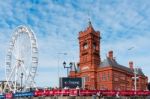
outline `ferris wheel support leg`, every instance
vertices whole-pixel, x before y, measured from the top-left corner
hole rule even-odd
[[[11,92],[12,90],[11,85],[8,83],[10,83],[10,79],[13,74],[14,69],[15,71],[16,65],[12,70],[12,72],[11,72],[9,77],[7,78],[6,76],[6,83],[4,87],[4,92],[7,86],[8,86]]]
[[[13,92],[15,93],[17,90],[17,79],[18,73],[17,75],[18,71],[18,67],[15,71],[15,75],[16,73],[15,78],[15,84]]]

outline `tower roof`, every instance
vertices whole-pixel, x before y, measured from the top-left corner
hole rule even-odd
[[[86,31],[90,32],[94,32],[95,31],[90,20],[89,19],[87,30]]]
[[[79,34],[79,38],[82,37],[86,36],[87,34],[91,34],[99,38],[100,40],[101,36],[100,38],[100,32],[99,31],[95,31],[92,25],[92,23],[89,19],[87,27],[84,31],[80,31]]]

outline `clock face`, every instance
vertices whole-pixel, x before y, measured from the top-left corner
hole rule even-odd
[[[88,48],[88,44],[86,42],[83,46],[84,49],[87,49]]]

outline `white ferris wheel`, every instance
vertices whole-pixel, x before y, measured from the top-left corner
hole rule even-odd
[[[25,26],[18,26],[15,30],[11,39],[8,50],[6,57],[5,67],[6,67],[5,71],[6,79],[6,83],[4,89],[5,90],[13,91],[13,92],[25,90],[28,88],[30,88],[35,87],[35,83],[34,79],[36,74],[38,63],[38,52],[37,41],[35,36],[32,30],[29,28]]]

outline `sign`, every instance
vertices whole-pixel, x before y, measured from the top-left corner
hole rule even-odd
[[[4,99],[5,97],[2,93],[0,96],[0,99]]]
[[[66,88],[64,87],[71,88],[78,88],[76,87],[82,88],[82,78],[74,78],[64,77],[59,79],[61,80],[59,81],[60,83],[60,88]]]
[[[32,97],[34,95],[33,92],[18,92],[14,94],[14,97]]]
[[[90,68],[87,66],[85,66],[80,69],[82,70],[88,70]]]

